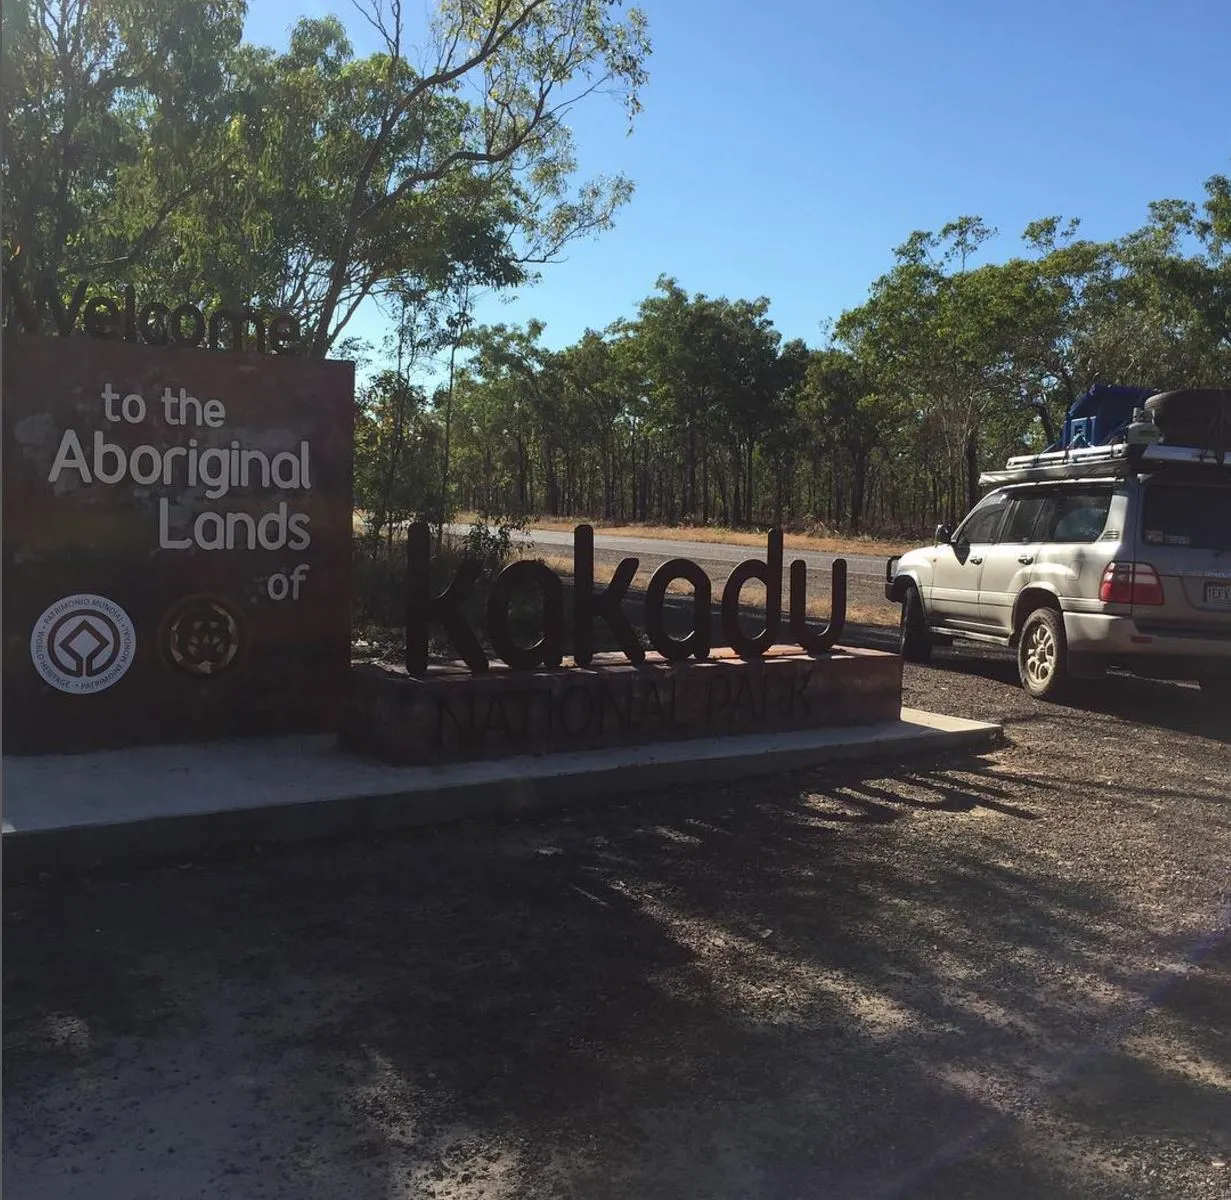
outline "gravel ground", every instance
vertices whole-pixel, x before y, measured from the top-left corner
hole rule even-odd
[[[1011,744],[989,756],[810,773],[696,792],[662,792],[531,823],[463,827],[398,839],[239,854],[193,864],[8,888],[5,897],[5,1191],[10,1197],[106,1200],[392,1197],[762,1198],[883,1197],[1213,1198],[1231,1196],[1231,948],[1227,942],[1231,829],[1231,720],[1208,712],[1193,689],[1117,680],[1062,708],[1028,701],[1003,655],[944,652],[932,668],[907,668],[907,703],[957,715],[1004,720]]]

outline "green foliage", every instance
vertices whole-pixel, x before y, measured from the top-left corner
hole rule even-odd
[[[397,318],[386,362],[357,399],[356,493],[368,523],[364,543],[392,557],[399,525],[421,516],[442,527],[458,507],[491,514],[490,557],[504,553],[498,514],[741,524],[769,523],[919,532],[971,503],[980,471],[1018,449],[1050,444],[1069,404],[1095,381],[1158,387],[1225,383],[1231,363],[1231,178],[1213,175],[1200,202],[1165,199],[1152,204],[1141,228],[1104,243],[1082,238],[1079,222],[1046,215],[1025,228],[1020,255],[986,262],[993,230],[976,215],[910,234],[861,304],[838,317],[823,345],[782,344],[766,301],[694,295],[665,275],[631,318],[556,351],[544,346],[542,325],[472,327],[476,295],[528,282],[572,240],[606,228],[632,191],[625,178],[578,180],[568,111],[593,95],[615,93],[630,121],[639,110],[649,44],[644,16],[612,0],[439,0],[422,44],[408,45],[400,0],[355,0],[380,42],[376,53],[358,57],[337,18],[300,19],[284,53],[242,42],[244,0],[12,0],[3,6],[4,263],[62,288],[75,276],[162,296],[294,310],[312,355],[355,352],[347,327],[361,304],[375,299]],[[446,358],[449,382],[429,397],[417,381]]]
[[[898,248],[892,268],[871,285],[866,302],[840,316],[827,345],[780,344],[765,302],[691,295],[669,276],[639,305],[636,316],[553,354],[541,348],[542,328],[476,330],[459,389],[458,493],[460,502],[524,514],[753,525],[771,522],[845,530],[917,534],[961,514],[976,496],[979,472],[1015,453],[1054,442],[1067,407],[1095,381],[1163,387],[1225,381],[1231,362],[1231,181],[1216,175],[1201,206],[1171,201],[1152,205],[1143,228],[1105,244],[1082,239],[1078,222],[1051,216],[1032,223],[1023,234],[1024,253],[999,263],[980,261],[994,232],[978,217],[963,217],[934,232],[916,231]]]
[[[491,582],[513,555],[515,535],[526,532],[523,523],[498,517],[482,517],[471,524],[459,543],[462,556],[478,561],[483,569],[480,579]]]
[[[427,414],[424,393],[393,371],[381,372],[359,395],[356,415],[355,504],[363,514],[368,535],[377,540],[384,536],[391,540],[397,527],[416,519],[439,521],[444,517],[440,484],[440,430]]]
[[[287,309],[300,316],[312,355],[329,355],[364,300],[450,295],[463,286],[500,288],[523,282],[574,238],[604,229],[632,191],[624,178],[575,183],[575,154],[565,116],[573,105],[597,93],[614,93],[635,115],[649,48],[643,16],[607,0],[440,0],[426,45],[406,46],[401,0],[358,0],[359,12],[379,34],[381,50],[358,59],[337,18],[299,20],[285,54],[241,43],[243,0],[15,0],[4,7],[4,232],[6,257],[34,280],[85,274],[100,283],[155,283],[162,293]]]
[[[353,623],[360,640],[368,643],[370,653],[397,661],[404,652],[404,629],[409,567],[404,539],[381,540],[361,535],[355,537],[353,559]],[[482,574],[462,611],[475,629],[484,629],[487,600],[497,574],[514,556],[514,526],[497,519],[492,525],[480,521],[461,537],[447,535],[434,551],[430,569],[430,586],[439,593],[455,576],[463,558],[476,558],[482,563]],[[532,640],[541,619],[534,596],[519,592],[513,599],[510,616],[514,635]],[[434,652],[445,656],[454,653],[442,628],[433,630]]]
[[[31,279],[59,280],[64,273],[96,275],[106,271],[127,282],[130,269],[166,237],[168,217],[189,197],[211,191],[221,194],[242,147],[227,146],[227,123],[242,104],[231,71],[240,37],[244,10],[243,0],[11,0],[3,8],[4,238],[6,260],[20,265]]]

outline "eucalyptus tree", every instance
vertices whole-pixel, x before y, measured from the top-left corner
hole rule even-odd
[[[440,0],[420,44],[413,44],[400,0],[358,0],[359,12],[377,34],[379,51],[358,58],[342,25],[334,18],[300,20],[284,53],[241,43],[242,0],[16,0],[4,6],[4,212],[6,257],[44,279],[75,270],[114,282],[156,282],[197,299],[247,300],[296,312],[306,333],[306,351],[320,357],[335,351],[363,303],[410,291],[451,292],[464,280],[484,288],[523,283],[574,238],[606,228],[633,188],[622,176],[578,182],[569,114],[576,105],[602,94],[617,96],[630,120],[638,112],[649,46],[643,15],[609,0]]]

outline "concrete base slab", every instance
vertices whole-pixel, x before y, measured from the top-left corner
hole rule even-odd
[[[205,744],[146,747],[67,756],[4,758],[4,876],[12,880],[43,871],[57,872],[188,857],[228,845],[327,838],[488,817],[516,815],[656,786],[700,783],[799,769],[839,760],[890,759],[913,753],[986,748],[1002,740],[1001,726],[903,709],[900,720],[863,726],[711,738],[437,766],[401,767],[382,764],[340,752],[333,736],[280,737]]]

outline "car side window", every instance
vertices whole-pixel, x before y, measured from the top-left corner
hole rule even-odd
[[[1010,497],[1008,493],[995,493],[983,501],[966,519],[958,530],[953,540],[957,545],[989,544],[995,542],[1009,504]]]
[[[1025,544],[1039,540],[1038,534],[1041,524],[1040,519],[1049,508],[1050,502],[1055,498],[1043,492],[1015,496],[1000,539],[1000,543]]]
[[[1078,491],[1064,491],[1054,497],[1054,504],[1044,518],[1042,525],[1043,541],[1062,544],[1093,543],[1099,539],[1105,527],[1112,497],[1111,488],[1098,488]]]

